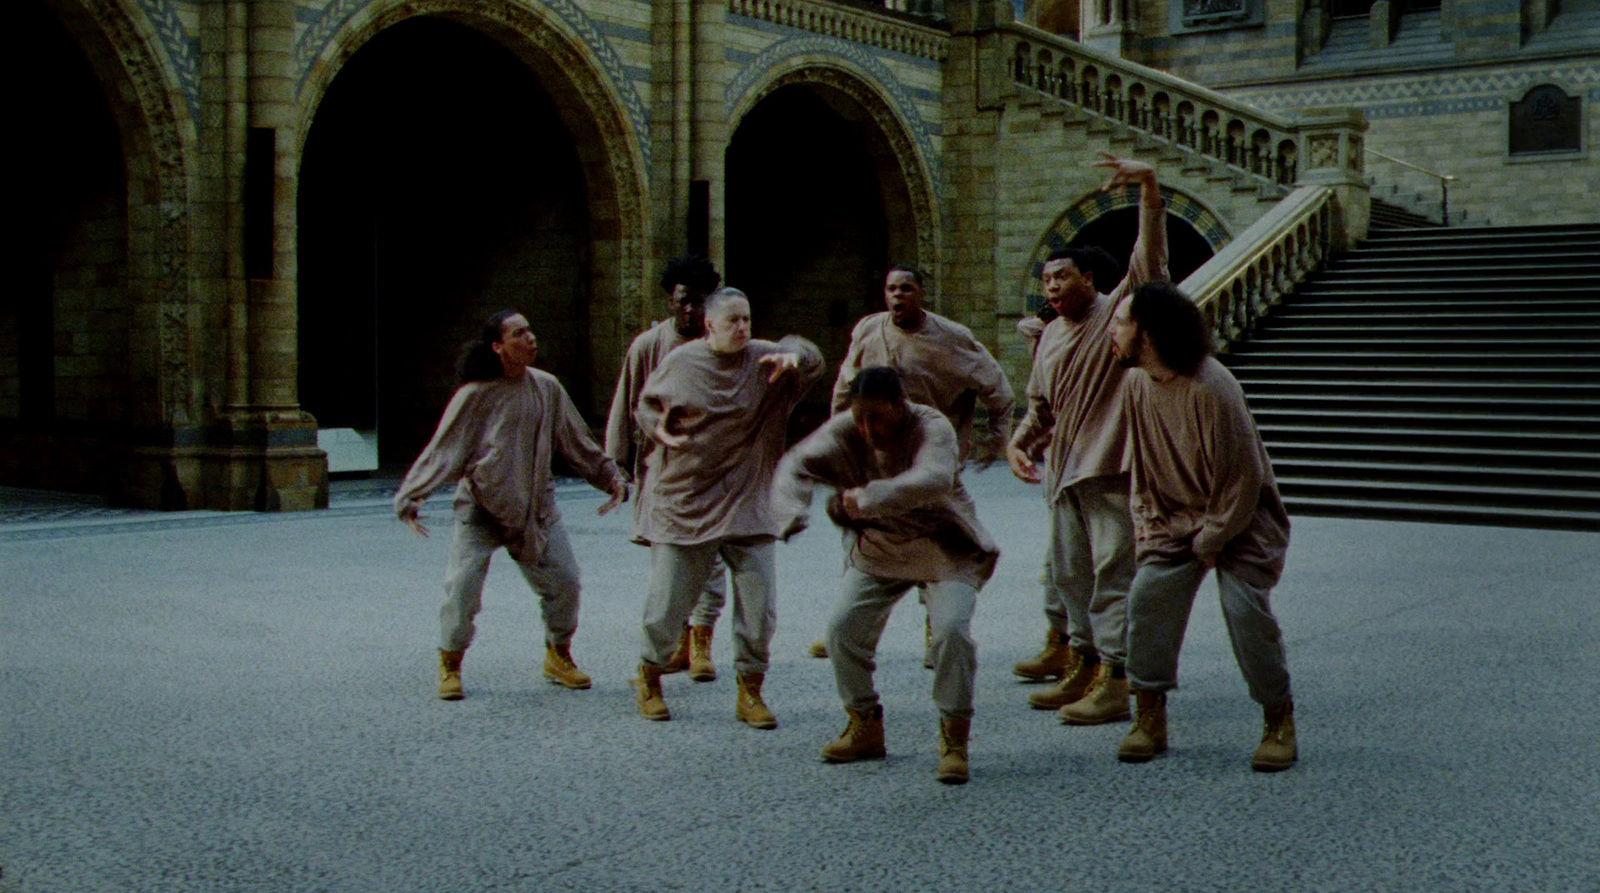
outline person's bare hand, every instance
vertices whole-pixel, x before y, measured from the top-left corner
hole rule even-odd
[[[1100,152],[1104,160],[1093,163],[1093,166],[1113,169],[1111,175],[1101,190],[1108,191],[1132,184],[1143,184],[1148,181],[1153,181],[1155,176],[1155,168],[1144,162],[1128,159],[1123,159],[1106,152]]]
[[[430,536],[429,528],[422,523],[422,517],[418,508],[414,506],[409,506],[399,512],[399,519],[404,523],[418,536],[425,539]]]
[[[1036,463],[1022,450],[1014,445],[1008,444],[1006,450],[1007,460],[1014,475],[1019,479],[1027,483],[1034,484],[1042,483],[1042,476]]]
[[[763,365],[771,366],[772,370],[768,378],[769,383],[775,383],[784,375],[800,367],[800,357],[797,353],[787,352],[769,354],[760,358],[759,363]]]
[[[598,509],[598,514],[604,516],[628,500],[630,491],[627,483],[618,480],[610,492],[612,497]]]
[[[683,448],[689,441],[688,435],[673,431],[676,408],[667,411],[662,414],[653,433],[653,437],[664,446],[674,449]]]

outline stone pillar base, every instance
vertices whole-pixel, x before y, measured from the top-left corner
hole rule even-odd
[[[328,477],[326,453],[316,447],[315,422],[296,412],[289,418],[240,419],[209,430],[171,431],[169,445],[131,447],[122,452],[110,498],[115,504],[164,510],[301,511],[328,507]]]

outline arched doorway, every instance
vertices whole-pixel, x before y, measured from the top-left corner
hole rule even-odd
[[[919,257],[919,237],[909,177],[880,125],[858,99],[831,85],[802,81],[780,85],[760,99],[740,120],[726,152],[726,282],[749,293],[758,337],[798,334],[816,343],[831,366],[843,359],[854,324],[864,315],[881,309],[884,272],[889,263],[929,264],[933,259]],[[819,385],[796,413],[795,429],[808,429],[826,418],[829,388]]]
[[[1046,257],[1054,250],[1070,246],[1098,246],[1104,248],[1125,268],[1138,234],[1139,192],[1130,189],[1114,193],[1097,192],[1073,205],[1058,219],[1035,249],[1022,283],[1024,313],[1034,313],[1044,305],[1042,273]],[[1233,238],[1221,220],[1214,212],[1187,194],[1163,185],[1162,193],[1167,205],[1168,268],[1171,281],[1180,284]]]
[[[301,403],[323,427],[375,432],[382,466],[404,466],[421,450],[456,383],[453,366],[460,343],[475,337],[482,319],[503,307],[524,311],[540,339],[539,366],[559,377],[581,409],[594,412],[590,370],[591,236],[590,189],[577,144],[547,86],[519,56],[473,27],[422,15],[387,27],[356,51],[334,77],[313,117],[302,157],[299,200],[299,388]]]
[[[101,79],[73,35],[50,10],[30,1],[8,11],[15,44],[29,49],[8,58],[24,69],[12,81],[29,85],[12,96],[11,132],[24,136],[13,143],[19,176],[13,178],[12,218],[21,224],[6,240],[11,280],[0,299],[0,481],[21,486],[104,493],[111,489],[111,452],[130,416],[128,332],[133,324],[128,271],[129,244],[127,167],[120,132]]]

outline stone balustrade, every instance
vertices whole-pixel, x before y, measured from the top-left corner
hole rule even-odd
[[[1364,119],[1345,123],[1358,134],[1352,139],[1315,142],[1302,120],[1275,115],[1173,76],[1017,22],[1005,22],[1000,29],[1002,50],[1010,61],[1011,76],[1018,90],[1027,90],[1089,116],[1112,123],[1206,161],[1281,194],[1315,168],[1329,166],[1359,176],[1362,164],[1359,133],[1365,130]],[[1337,150],[1330,156],[1326,150],[1330,144]]]
[[[1301,186],[1295,190],[1181,283],[1180,288],[1198,303],[1212,328],[1214,341],[1222,349],[1245,334],[1259,318],[1327,260],[1336,243],[1337,190],[1327,186]]]
[[[948,55],[948,34],[939,28],[896,20],[889,15],[858,8],[814,0],[728,0],[728,9],[731,13],[935,61],[943,61]]]

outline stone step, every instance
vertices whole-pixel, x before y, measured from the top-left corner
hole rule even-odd
[[[1414,500],[1410,501],[1353,497],[1306,496],[1295,494],[1284,494],[1285,507],[1291,515],[1366,519],[1561,530],[1600,530],[1600,512],[1563,510],[1538,507],[1475,506]]]
[[[1526,469],[1535,468],[1600,474],[1600,455],[1592,451],[1576,451],[1542,447],[1538,444],[1525,448],[1463,446],[1458,444],[1395,444],[1307,440],[1303,441],[1278,441],[1267,444],[1274,466],[1280,461],[1303,462],[1365,462],[1378,464],[1415,465],[1446,469],[1465,466],[1510,469]]]
[[[1600,366],[1600,347],[1583,353],[1563,352],[1450,352],[1442,350],[1420,350],[1409,352],[1358,351],[1347,352],[1325,351],[1312,352],[1262,349],[1237,351],[1230,355],[1228,365],[1236,369],[1294,366],[1299,362],[1316,363],[1318,369],[1356,365],[1365,367],[1375,364],[1388,369],[1436,369],[1452,372],[1471,371],[1489,374],[1513,370],[1531,370],[1568,371],[1586,368],[1591,376]]]
[[[1478,485],[1451,482],[1438,484],[1420,481],[1389,481],[1349,480],[1321,477],[1278,477],[1280,492],[1287,496],[1316,498],[1365,499],[1383,502],[1419,502],[1432,505],[1450,505],[1483,509],[1499,508],[1592,513],[1600,522],[1600,491],[1587,492],[1529,487]]]

